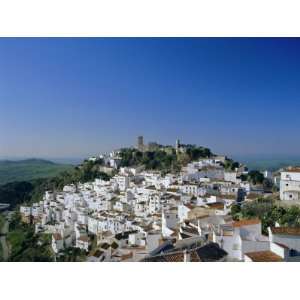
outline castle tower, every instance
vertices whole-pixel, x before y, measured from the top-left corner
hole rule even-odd
[[[138,136],[137,141],[137,148],[139,151],[143,151],[144,149],[144,145],[143,136]]]
[[[180,146],[180,140],[178,139],[177,138],[175,147],[177,151],[179,150]]]

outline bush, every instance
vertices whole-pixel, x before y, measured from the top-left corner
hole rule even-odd
[[[275,205],[274,201],[265,199],[258,199],[258,200],[251,202],[243,204],[239,207],[238,205],[232,205],[231,212],[233,219],[244,219],[259,218],[262,223],[262,230],[264,234],[267,234],[267,228],[270,227],[275,226],[275,223],[277,223],[281,226],[300,227],[300,206],[292,206],[288,208],[281,207]]]
[[[179,172],[182,166],[192,161],[197,160],[201,158],[210,157],[212,154],[210,149],[202,147],[198,147],[194,145],[184,145],[186,148],[186,152],[177,154],[174,148],[168,148],[166,152],[162,146],[159,150],[153,151],[149,151],[141,152],[136,149],[132,148],[125,148],[121,149],[120,154],[121,158],[120,167],[126,167],[144,165],[146,169],[150,170],[150,169],[162,171],[165,173],[172,172]]]

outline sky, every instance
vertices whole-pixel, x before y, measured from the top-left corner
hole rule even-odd
[[[300,39],[205,38],[18,38],[0,38],[0,157],[38,157],[42,158],[85,157],[125,146],[135,145],[137,135],[143,135],[145,142],[156,141],[162,144],[174,144],[177,137],[184,143],[196,144],[211,148],[214,153],[230,155],[243,154],[249,155],[268,154],[300,155],[300,140],[299,136],[300,122]]]

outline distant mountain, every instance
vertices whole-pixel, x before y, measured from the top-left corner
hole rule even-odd
[[[234,160],[235,159],[242,163],[246,164],[249,169],[252,170],[256,170],[263,171],[265,170],[276,171],[282,168],[289,166],[299,166],[300,164],[300,156],[282,155],[270,155],[265,154],[261,155],[238,155],[234,156]]]
[[[34,179],[52,177],[58,174],[63,171],[69,170],[73,168],[73,166],[64,164],[58,164],[51,161],[40,159],[26,159],[24,160],[13,161],[11,160],[0,160],[0,185],[12,182],[21,181],[28,181]]]

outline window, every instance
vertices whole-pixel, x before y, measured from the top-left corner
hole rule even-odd
[[[240,248],[239,249],[239,244],[233,244],[232,250],[239,250]]]

